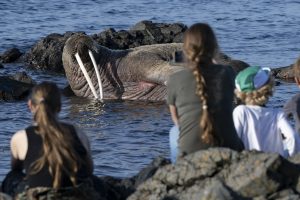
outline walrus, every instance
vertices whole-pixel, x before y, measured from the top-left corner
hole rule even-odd
[[[158,101],[164,101],[166,96],[166,85],[169,75],[183,69],[183,65],[173,64],[177,52],[182,52],[183,43],[174,43],[147,45],[124,50],[112,50],[100,45],[89,36],[80,34],[75,34],[66,41],[63,51],[62,58],[65,73],[71,88],[77,96],[92,98],[98,98],[102,95],[102,99],[108,99]],[[80,58],[86,71],[86,75],[81,71]],[[85,76],[91,77],[89,82]],[[93,58],[95,66],[93,66]],[[228,59],[223,58],[223,61]]]

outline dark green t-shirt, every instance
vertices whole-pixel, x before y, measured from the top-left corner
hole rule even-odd
[[[167,85],[168,94],[167,99],[167,104],[176,106],[178,115],[180,135],[179,138],[179,149],[180,153],[191,153],[201,149],[205,149],[212,146],[203,142],[201,139],[200,118],[202,109],[202,104],[199,96],[195,94],[196,88],[196,83],[195,78],[190,69],[185,69],[171,75]],[[209,65],[211,66],[202,67],[201,72],[205,80],[208,94],[208,109],[211,111],[214,122],[214,129],[218,137],[222,142],[222,146],[231,148],[237,150],[243,150],[243,145],[241,141],[238,137],[235,130],[232,117],[234,90],[234,82],[235,74],[230,66],[214,65]]]

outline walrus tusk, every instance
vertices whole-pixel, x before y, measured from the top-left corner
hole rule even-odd
[[[92,61],[94,68],[96,72],[97,79],[98,79],[99,88],[100,96],[100,100],[103,100],[103,91],[101,78],[99,72],[98,67],[96,63],[95,59],[92,52],[91,51],[90,49],[89,51],[89,55]]]
[[[97,97],[96,91],[87,72],[78,53],[76,53],[75,56],[78,63],[82,72],[83,72],[85,78],[95,98],[98,99],[98,95]]]

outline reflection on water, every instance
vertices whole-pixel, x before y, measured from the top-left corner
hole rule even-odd
[[[95,174],[100,175],[111,175],[121,177],[127,177],[135,174],[140,169],[147,164],[155,157],[159,155],[168,156],[169,152],[168,145],[168,130],[171,125],[171,121],[167,107],[164,103],[153,103],[128,101],[124,102],[116,101],[112,101],[103,103],[91,100],[74,97],[69,100],[69,106],[64,110],[65,118],[72,121],[76,121],[78,126],[85,131],[91,140],[92,150],[95,166]]]

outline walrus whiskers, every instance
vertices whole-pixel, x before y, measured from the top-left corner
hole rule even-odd
[[[95,59],[92,52],[91,51],[90,49],[89,51],[89,55],[92,61],[94,68],[96,72],[96,75],[98,80],[99,88],[100,96],[100,100],[103,100],[103,92],[102,83],[100,75],[97,64],[96,63]]]
[[[95,89],[89,76],[87,72],[85,67],[84,66],[80,57],[78,53],[76,53],[75,56],[78,63],[82,72],[83,72],[85,78],[95,98],[98,99],[98,97]]]

